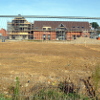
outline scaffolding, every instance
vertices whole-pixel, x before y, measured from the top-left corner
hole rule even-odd
[[[32,39],[37,40],[35,39],[44,40],[67,40],[69,37],[70,41],[72,39],[76,39],[76,37],[79,37],[84,35],[85,36],[89,36],[88,33],[90,34],[93,33],[93,34],[98,32],[96,31],[100,31],[100,29],[96,30],[98,29],[92,29],[91,22],[90,20],[96,20],[96,21],[100,20],[100,17],[83,17],[67,16],[43,16],[31,15],[33,16],[24,15],[24,16],[19,14],[18,16],[14,15],[4,15],[6,16],[0,15],[0,17],[6,18],[4,17],[10,18],[14,18],[10,20],[12,21],[7,21],[7,33],[9,37],[9,39]],[[50,19],[48,20],[45,19],[45,23],[47,24],[43,24],[39,29],[35,22],[39,21],[39,25],[40,24],[44,21],[43,17],[44,18]],[[57,22],[58,23],[60,21],[61,23],[57,24],[56,26],[56,27],[51,26]],[[32,19],[33,22],[30,21],[30,22],[25,19],[28,18]],[[70,22],[66,24],[62,23],[62,22],[68,22],[68,21]],[[50,22],[55,22],[52,25],[47,23],[52,23]],[[88,24],[82,24],[85,22],[88,22]],[[86,29],[87,25],[88,25],[88,29]],[[74,23],[75,21],[76,23],[76,24]],[[81,22],[80,24],[78,23]],[[42,20],[40,20],[41,18]],[[74,22],[73,20],[74,18]],[[36,18],[38,19],[35,19]],[[59,26],[60,25],[62,26]],[[70,26],[72,27],[69,27]],[[73,34],[74,33],[76,34]]]
[[[29,36],[33,34],[31,32],[33,31],[31,31],[33,28],[33,24],[29,22],[23,17],[22,18],[20,14],[19,16],[14,18],[11,22],[7,22],[7,28],[10,39],[27,39],[33,36]]]

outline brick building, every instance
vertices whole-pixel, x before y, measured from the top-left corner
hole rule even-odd
[[[7,32],[6,30],[2,28],[1,30],[0,28],[0,40],[2,37],[7,38],[8,37]]]
[[[9,36],[10,39],[26,39],[43,40],[71,40],[75,39],[79,37],[89,37],[90,35],[89,31],[90,31],[91,26],[89,22],[85,22],[71,21],[34,21],[34,23],[32,23],[28,22],[25,18],[20,15],[17,16],[19,17],[14,18],[12,21],[7,23],[7,29]]]
[[[67,21],[35,21],[34,24],[34,39],[37,40],[69,40],[76,39],[78,37],[89,37],[90,35],[89,31],[90,29],[90,24],[87,22],[83,22]]]

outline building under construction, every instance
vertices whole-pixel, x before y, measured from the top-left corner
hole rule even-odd
[[[43,40],[70,40],[75,39],[79,37],[88,37],[90,36],[90,32],[89,32],[91,28],[91,26],[89,22],[84,22],[68,21],[34,21],[34,24],[29,22],[23,17],[20,15],[17,16],[19,17],[15,17],[15,19],[11,20],[13,21],[7,23],[8,29],[9,39],[26,39]]]
[[[76,39],[80,37],[90,37],[90,31],[91,27],[89,23],[90,22],[86,22],[72,21],[35,21],[34,24],[34,39],[37,40],[72,40]]]
[[[32,28],[33,30],[33,24],[29,22],[23,17],[20,16],[22,15],[18,15],[18,17],[15,17],[11,22],[7,22],[7,30],[9,35],[9,39],[33,39],[33,33]]]

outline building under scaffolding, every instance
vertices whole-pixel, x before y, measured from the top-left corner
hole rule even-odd
[[[90,37],[90,32],[91,26],[89,22],[84,22],[68,21],[34,21],[34,24],[27,21],[23,16],[19,15],[12,20],[12,21],[7,23],[7,30],[9,35],[9,39],[26,39],[43,40],[72,40],[77,38],[78,37]]]
[[[29,22],[23,17],[20,15],[17,16],[19,17],[15,17],[11,22],[7,22],[7,30],[9,35],[9,39],[33,39],[33,33],[32,28],[33,30],[33,24]]]

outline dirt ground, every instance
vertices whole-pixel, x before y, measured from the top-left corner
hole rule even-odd
[[[83,44],[73,44],[59,43],[31,42],[25,42],[18,41],[20,42],[0,42],[0,92],[5,92],[7,87],[12,85],[15,84],[15,78],[18,77],[19,77],[22,87],[28,87],[30,84],[30,88],[33,84],[42,83],[46,83],[51,84],[59,82],[65,79],[69,79],[77,83],[79,82],[79,79],[89,77],[87,76],[91,76],[92,72],[95,68],[98,63],[100,63],[100,45],[90,44],[85,45]]]

